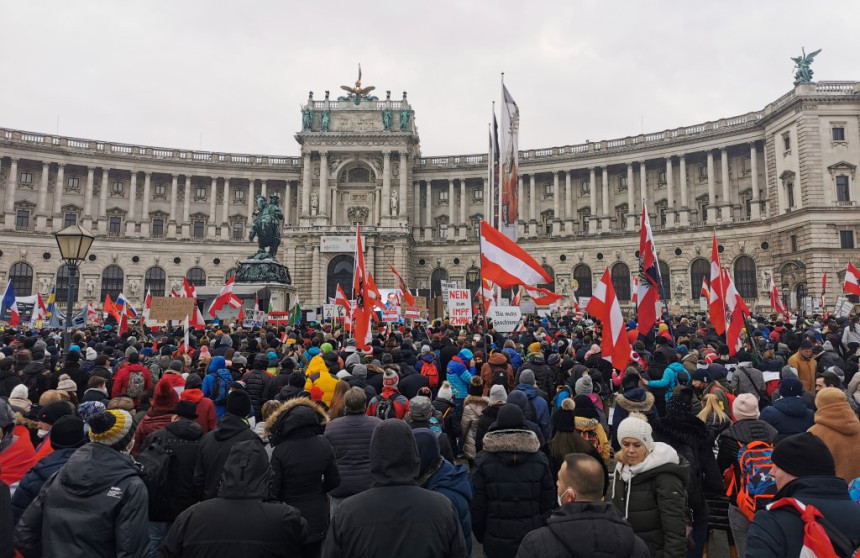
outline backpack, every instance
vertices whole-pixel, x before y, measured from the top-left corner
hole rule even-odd
[[[153,383],[157,383],[162,376],[164,371],[160,365],[154,362],[148,368],[152,377]]]
[[[492,375],[491,386],[496,385],[502,385],[505,389],[506,393],[508,390],[509,382],[507,372],[507,368],[497,367],[491,367]]]
[[[380,396],[379,400],[375,409],[374,416],[383,420],[393,418],[398,418],[396,411],[395,402],[394,400],[397,394],[394,393],[389,397]]]
[[[141,476],[147,488],[149,500],[149,510],[150,520],[161,517],[170,512],[171,502],[171,497],[169,489],[169,473],[171,460],[174,454],[170,448],[163,446],[157,441],[153,441],[139,453],[136,459],[141,466]]]
[[[213,403],[217,405],[226,404],[227,395],[229,391],[230,384],[231,383],[225,380],[216,372],[214,377],[213,394]]]
[[[438,435],[441,435],[443,431],[440,421],[439,421],[434,414],[429,420],[429,429]]]
[[[129,372],[128,384],[125,392],[133,399],[136,399],[143,395],[145,388],[145,378],[143,372],[139,370],[135,370]]]
[[[526,408],[524,412],[524,419],[531,421],[536,424],[538,423],[536,411],[531,398],[527,398],[527,404]]]
[[[800,517],[804,525],[804,536],[802,544],[804,551],[801,555],[813,558],[829,558],[833,557],[848,558],[857,556],[860,549],[860,541],[851,540],[834,525],[813,505],[806,505],[794,498],[786,497],[772,503],[767,509],[772,510],[782,509]]]
[[[422,368],[421,366],[420,374],[428,379],[429,387],[433,389],[439,386],[439,375],[438,370],[434,362],[423,361]]]
[[[772,500],[777,491],[776,481],[770,473],[773,466],[772,457],[773,445],[763,441],[753,441],[741,446],[738,452],[737,468],[733,467],[734,478],[727,491],[727,497],[735,493],[738,509],[752,522],[757,511],[764,510]]]

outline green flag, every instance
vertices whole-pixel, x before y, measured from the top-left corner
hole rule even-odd
[[[301,316],[301,310],[299,301],[297,300],[291,313],[289,318],[289,322],[288,322],[290,326],[297,326],[300,324]]]

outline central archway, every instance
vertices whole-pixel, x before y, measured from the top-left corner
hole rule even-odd
[[[336,297],[338,283],[348,298],[352,300],[352,294],[353,278],[355,263],[354,257],[350,255],[338,255],[330,260],[327,269],[326,303],[329,300]]]

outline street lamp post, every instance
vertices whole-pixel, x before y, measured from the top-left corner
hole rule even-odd
[[[70,333],[73,308],[73,295],[75,291],[78,266],[86,257],[95,238],[93,234],[79,225],[71,225],[54,234],[62,259],[68,267],[69,275],[67,294],[67,306],[64,339],[64,364],[66,363],[70,346]]]

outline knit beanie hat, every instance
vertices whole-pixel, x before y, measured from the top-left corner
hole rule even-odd
[[[182,372],[183,368],[183,364],[182,361],[176,359],[171,361],[169,366],[169,370],[177,372]]]
[[[507,393],[503,385],[498,384],[492,386],[489,392],[489,404],[506,403],[507,401]]]
[[[71,378],[68,374],[62,374],[59,378],[57,390],[64,391],[77,391],[77,386],[75,382]]]
[[[575,382],[575,393],[578,395],[588,395],[593,393],[593,381],[589,375],[584,375]]]
[[[471,350],[463,348],[465,349],[460,350],[457,355],[464,363],[468,364],[471,359],[475,357]]]
[[[88,421],[93,416],[103,412],[107,409],[102,401],[86,401],[78,405],[77,410],[78,414],[83,421]]]
[[[758,400],[753,394],[745,393],[737,396],[732,406],[732,412],[733,416],[736,421],[747,419],[758,419],[760,415]]]
[[[590,419],[599,419],[599,415],[593,401],[588,395],[581,394],[575,396],[573,399],[574,406],[573,415],[579,417]]]
[[[169,381],[162,379],[157,383],[152,400],[152,408],[157,411],[162,412],[167,412],[174,408],[179,401],[179,396],[175,389],[173,389],[172,385]]]
[[[302,387],[306,384],[306,379],[304,373],[300,371],[294,371],[289,375],[288,380],[288,385],[295,387]]]
[[[267,368],[269,361],[268,357],[264,353],[259,353],[254,356],[253,364],[253,368],[258,370]]]
[[[309,394],[312,401],[321,402],[324,396],[324,391],[318,386],[312,386],[309,391]]]
[[[332,352],[333,348],[331,343],[325,342],[327,343],[322,343],[320,346],[320,352],[324,355],[329,353]]]
[[[384,373],[382,382],[383,388],[386,387],[396,388],[398,386],[399,378],[398,374],[392,370],[386,369]]]
[[[470,396],[479,397],[483,395],[483,381],[481,376],[476,375],[471,378],[470,383],[468,387],[468,395]]]
[[[200,389],[202,386],[202,380],[200,376],[196,373],[190,373],[186,378],[185,389]]]
[[[28,399],[29,391],[27,387],[23,384],[17,384],[12,390],[10,394],[10,399]]]
[[[795,377],[786,377],[779,382],[779,392],[782,397],[801,397],[804,391],[802,382]]]
[[[528,345],[527,349],[527,353],[537,353],[541,352],[541,346],[539,342],[535,342]]]
[[[772,454],[772,460],[775,465],[787,473],[796,477],[813,476],[836,476],[834,459],[831,452],[825,443],[818,436],[805,432],[784,438],[775,445]]]
[[[640,441],[646,448],[649,453],[653,451],[655,444],[652,435],[652,428],[643,415],[636,413],[632,413],[619,424],[617,432],[617,438],[619,442],[626,438],[631,438]]]
[[[71,404],[65,401],[55,401],[42,408],[38,415],[38,421],[52,425],[64,416],[73,414],[74,410]]]
[[[429,398],[422,396],[415,396],[410,400],[409,409],[409,415],[413,420],[420,421],[428,421],[432,416],[432,406]]]
[[[564,408],[560,408],[554,412],[551,419],[551,427],[553,433],[560,432],[566,432],[571,433],[576,431],[575,426],[575,410],[569,410]]]
[[[367,379],[367,369],[366,365],[362,364],[355,364],[352,368],[351,373],[353,377]]]
[[[251,408],[251,399],[249,394],[245,390],[239,389],[235,389],[228,394],[226,402],[226,412],[233,415],[244,418],[250,414]]]
[[[179,401],[173,410],[173,414],[192,420],[196,419],[198,415],[196,411],[196,404],[190,401]]]
[[[507,403],[517,405],[524,414],[528,408],[529,403],[527,395],[523,391],[517,390],[513,390],[508,396]]]
[[[488,430],[520,429],[524,428],[524,416],[522,411],[518,406],[511,403],[507,403],[500,408],[496,421]]]
[[[89,428],[89,437],[92,442],[106,445],[118,450],[124,450],[134,435],[134,421],[132,417],[128,412],[117,409],[112,409],[93,416],[88,420]]]
[[[534,373],[531,369],[527,369],[520,373],[520,378],[519,383],[529,385],[534,385],[535,381],[535,377]]]
[[[442,386],[437,393],[437,399],[443,399],[453,401],[453,393],[452,388],[449,382],[445,381],[442,384]]]
[[[680,389],[676,389],[672,396],[666,404],[666,412],[667,416],[673,416],[677,417],[692,416],[692,403],[693,395],[691,389],[681,387]]]
[[[51,447],[55,450],[67,448],[76,448],[81,446],[87,442],[86,436],[84,430],[84,421],[73,415],[67,415],[62,417],[52,426],[50,439]]]
[[[816,408],[819,410],[828,405],[836,403],[844,403],[848,405],[845,393],[840,389],[832,387],[825,387],[816,394],[815,401]]]

